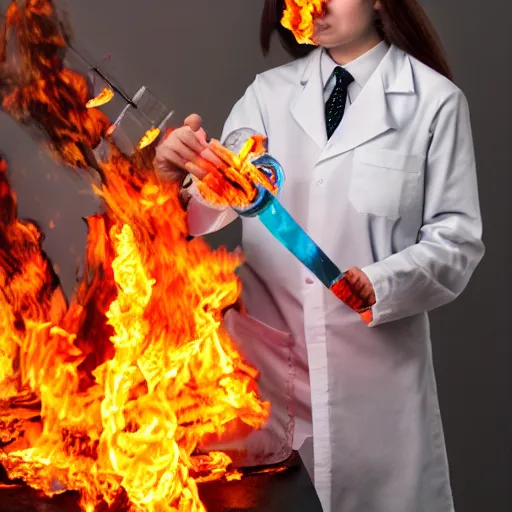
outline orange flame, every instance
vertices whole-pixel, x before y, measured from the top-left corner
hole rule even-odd
[[[139,142],[136,148],[139,151],[145,148],[150,145],[157,139],[161,132],[160,128],[153,127],[146,132]]]
[[[33,371],[28,363],[31,354],[19,350],[27,342],[31,335],[32,322],[41,323],[60,320],[66,308],[65,298],[57,284],[56,278],[49,263],[41,249],[42,235],[37,226],[32,223],[19,221],[17,217],[17,201],[7,179],[7,168],[5,160],[0,159],[0,210],[2,214],[0,218],[0,309],[2,313],[0,321],[0,403],[11,398],[22,392],[31,394],[36,391]]]
[[[95,108],[106,104],[112,100],[114,96],[113,90],[109,88],[104,88],[96,97],[91,99],[86,102],[86,108]]]
[[[202,181],[198,184],[198,188],[204,198],[214,204],[221,206],[232,206],[241,208],[247,206],[255,199],[257,192],[256,185],[261,185],[274,195],[278,192],[276,184],[270,183],[258,169],[250,161],[265,152],[264,145],[265,137],[258,135],[249,138],[237,155],[223,146],[216,140],[210,141],[210,148],[223,164],[219,168],[208,173]]]
[[[87,109],[88,86],[84,77],[62,66],[62,51],[66,49],[69,35],[64,32],[50,0],[24,0],[19,2],[13,1],[7,9],[3,34],[4,39],[0,44],[0,61],[4,74],[0,79],[1,106],[6,112],[19,122],[43,131],[44,139],[53,155],[61,162],[72,167],[85,168],[95,164],[90,148],[98,145],[104,132],[110,124],[108,118],[98,109]],[[18,53],[14,59],[8,59],[8,43],[11,39],[22,42],[17,47]],[[57,65],[62,68],[57,71]]]
[[[299,44],[305,44],[316,45],[313,39],[314,29],[314,22],[315,18],[320,17],[324,12],[326,0],[285,0],[286,7],[281,20],[282,25],[293,33],[296,39]]]
[[[0,454],[0,461],[11,479],[20,479],[49,495],[71,488],[80,492],[82,509],[91,512],[103,504],[128,503],[127,510],[154,511],[204,511],[196,484],[223,477],[238,478],[227,453],[207,452],[206,447],[224,438],[237,439],[263,426],[269,415],[269,404],[260,400],[256,383],[258,372],[245,363],[222,325],[224,311],[238,303],[241,285],[236,273],[242,257],[223,248],[213,251],[201,239],[188,240],[186,215],[180,204],[177,184],[161,182],[148,164],[155,149],[150,145],[129,159],[105,138],[111,122],[96,109],[86,109],[86,80],[63,67],[61,58],[67,39],[50,0],[25,0],[22,6],[13,2],[7,12],[4,51],[11,36],[21,51],[16,67],[11,68],[4,52],[0,71],[10,79],[0,83],[3,108],[17,120],[42,127],[52,151],[62,161],[76,167],[93,166],[101,179],[93,187],[104,202],[104,213],[86,219],[89,227],[84,275],[68,307],[41,248],[41,234],[34,225],[17,220],[15,198],[8,184],[3,166],[0,175],[0,202],[7,215],[0,220],[0,308],[5,312],[0,319],[0,442],[9,444]],[[259,180],[257,170],[247,163],[250,151],[260,151],[255,140],[239,156],[225,152],[226,169],[244,169],[233,182],[247,181],[247,194],[250,198],[250,179]],[[43,429],[31,434],[22,419],[40,414]],[[99,163],[92,150],[101,142],[109,156]]]

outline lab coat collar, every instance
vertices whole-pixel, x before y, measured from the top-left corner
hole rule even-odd
[[[323,94],[323,86],[320,69],[322,48],[318,48],[301,61],[302,66],[298,75],[301,87],[290,107],[293,116],[310,138],[323,150],[320,161],[328,159],[348,151],[385,132],[398,127],[388,106],[387,94],[416,94],[411,65],[408,55],[393,44],[352,105],[347,110],[341,124],[328,142],[326,133]]]
[[[390,45],[382,39],[378,44],[355,59],[342,66],[345,69],[351,74],[356,84],[362,89],[378,66],[382,59],[387,54]],[[340,65],[332,59],[327,49],[324,48],[321,55],[321,68],[324,90],[332,78],[335,83],[335,78],[332,76],[335,68]]]
[[[301,73],[299,74],[300,80],[300,89],[291,104],[291,110],[292,114],[298,123],[312,140],[321,148],[325,147],[327,140],[325,122],[323,92],[323,86],[321,74],[321,48],[317,48],[310,53],[307,57],[299,61]]]

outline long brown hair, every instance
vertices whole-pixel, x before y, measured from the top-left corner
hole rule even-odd
[[[431,22],[417,0],[380,0],[381,7],[376,13],[376,25],[381,37],[389,43],[398,47],[451,80],[453,76],[440,40]],[[285,6],[285,0],[265,0],[261,21],[260,32],[260,43],[264,56],[268,53],[273,32],[277,32],[283,46],[288,53],[295,58],[301,57],[312,51],[315,47],[310,45],[298,44],[291,32],[283,27],[280,22]]]

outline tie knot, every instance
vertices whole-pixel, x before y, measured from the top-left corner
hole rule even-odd
[[[337,66],[334,70],[334,73],[336,77],[337,83],[346,87],[348,87],[354,80],[353,76],[345,69],[341,66]]]

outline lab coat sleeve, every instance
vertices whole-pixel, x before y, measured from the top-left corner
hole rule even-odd
[[[222,229],[237,218],[237,213],[229,207],[223,208],[215,206],[203,199],[197,188],[197,184],[195,181],[187,190],[191,197],[188,206],[188,221],[189,233],[194,236],[201,236]],[[250,128],[261,134],[266,135],[264,115],[260,98],[257,76],[254,82],[249,86],[244,95],[234,106],[224,126],[222,134],[221,141],[225,140],[227,136],[235,130],[241,128]]]
[[[464,290],[474,270],[484,254],[484,246],[481,240],[482,228],[478,196],[476,170],[468,104],[462,92],[457,89],[441,102],[431,126],[431,135],[426,164],[423,222],[419,234],[417,243],[384,259],[361,269],[373,284],[377,302],[372,308],[371,327],[428,311],[452,301]]]

